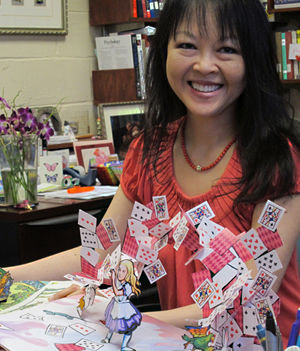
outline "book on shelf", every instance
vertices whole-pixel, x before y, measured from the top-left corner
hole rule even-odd
[[[96,38],[96,49],[98,65],[99,70],[125,69],[130,69],[134,68],[134,65],[132,47],[131,36],[127,35],[119,36],[121,35],[111,35],[113,36],[99,37]]]
[[[289,58],[289,54],[290,46],[292,43],[292,32],[290,31],[286,31],[285,34],[286,55],[286,59],[287,75],[287,79],[290,80],[294,79],[294,70],[293,61]]]
[[[280,9],[291,8],[295,8],[300,7],[300,1],[298,0],[275,0],[274,3],[274,9]]]
[[[294,74],[294,79],[298,79],[299,71],[299,64],[297,60],[295,59],[292,60],[293,64]],[[297,31],[295,30],[293,30],[291,31],[292,35],[292,44],[297,44]],[[290,51],[289,52],[290,54]]]
[[[133,17],[136,18],[138,17],[137,6],[137,0],[132,0],[133,13]]]
[[[283,80],[287,80],[287,64],[286,47],[285,32],[281,32],[282,56],[282,78]]]
[[[137,46],[138,59],[139,67],[140,78],[141,90],[141,95],[142,99],[145,99],[145,66],[146,56],[145,41],[142,37],[142,34],[136,34]]]
[[[282,66],[282,47],[281,40],[282,42],[281,36],[281,32],[275,32],[276,49],[277,55],[277,73],[279,74],[279,78],[282,80],[283,79]]]
[[[136,88],[137,100],[141,100],[142,99],[141,84],[140,75],[138,58],[137,43],[136,35],[135,33],[130,35],[131,36],[132,44],[133,58],[135,73],[136,84]]]

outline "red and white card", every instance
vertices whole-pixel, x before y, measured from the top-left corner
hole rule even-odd
[[[81,210],[79,210],[78,223],[81,226],[93,232],[97,231],[96,230],[97,223],[97,219],[93,216],[88,213]]]
[[[94,249],[87,247],[82,246],[81,248],[80,255],[82,257],[89,263],[93,266],[95,267],[97,263],[100,256]]]
[[[136,255],[136,259],[140,262],[144,263],[146,265],[152,264],[157,258],[158,254],[159,253],[154,250],[142,244],[140,244]]]
[[[130,235],[134,237],[141,236],[148,236],[148,230],[147,226],[143,224],[139,221],[135,219],[128,219],[128,226],[130,233]]]

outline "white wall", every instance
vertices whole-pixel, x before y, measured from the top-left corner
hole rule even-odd
[[[96,133],[96,126],[97,110],[93,103],[92,78],[92,70],[97,70],[97,63],[94,51],[95,43],[94,38],[102,34],[100,27],[89,27],[89,0],[68,0],[68,35],[64,36],[58,35],[0,35],[0,97],[4,88],[4,97],[10,102],[21,89],[20,97],[16,101],[18,106],[27,107],[56,106],[61,99],[65,97],[58,109],[61,119],[70,121],[81,118],[83,122],[88,118],[91,133]]]

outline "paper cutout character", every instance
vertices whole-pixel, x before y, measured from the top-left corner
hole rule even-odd
[[[81,297],[79,301],[79,305],[77,307],[77,311],[80,317],[83,311],[84,310],[88,308],[88,307],[93,305],[96,293],[96,290],[98,287],[99,286],[91,283],[89,284],[88,284],[85,290],[85,295]]]
[[[185,334],[182,337],[183,341],[184,340],[188,342],[184,344],[184,349],[186,349],[189,344],[193,345],[193,350],[213,351],[213,346],[208,346],[209,343],[213,343],[214,341],[214,334],[212,333],[208,333],[208,331],[210,327],[191,327],[187,326],[185,327],[192,335],[192,337],[190,337]]]
[[[111,270],[111,277],[112,285],[115,296],[112,298],[105,311],[105,324],[108,329],[108,332],[105,338],[100,342],[105,343],[109,343],[114,332],[124,335],[122,344],[121,351],[129,351],[133,349],[128,346],[132,336],[133,331],[141,324],[142,316],[136,307],[130,302],[130,298],[134,295],[140,295],[140,290],[138,289],[139,283],[134,272],[134,265],[132,261],[127,259],[124,259],[119,263],[116,274],[115,270]]]

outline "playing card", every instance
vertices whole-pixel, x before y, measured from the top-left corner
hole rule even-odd
[[[240,338],[236,340],[233,344],[233,349],[236,350],[247,351],[251,351],[254,349],[252,349],[254,341],[254,338],[252,337],[245,337],[241,336]]]
[[[103,219],[102,223],[105,228],[108,235],[109,239],[111,242],[115,242],[120,241],[120,238],[116,227],[112,218],[108,219]]]
[[[266,269],[270,272],[273,273],[282,268],[283,267],[281,262],[276,251],[277,250],[273,250],[269,252],[268,252],[255,260],[256,265],[258,269],[261,267]]]
[[[229,345],[235,341],[240,338],[243,333],[236,321],[232,318],[229,318],[223,325],[222,327],[224,331],[224,328],[228,328],[228,345]]]
[[[121,257],[121,245],[118,245],[116,249],[110,254],[110,257],[111,269],[113,269],[119,264]]]
[[[197,229],[198,233],[204,232],[207,235],[212,239],[218,235],[218,234],[225,228],[221,226],[206,218],[203,218],[203,219]]]
[[[86,246],[87,247],[104,249],[96,233],[93,232],[85,228],[81,227],[80,226],[80,230],[81,242],[82,246]]]
[[[97,219],[93,216],[88,213],[81,210],[79,210],[78,223],[81,226],[93,232],[95,232],[96,231]]]
[[[173,237],[174,241],[176,241],[178,237],[179,237],[186,226],[187,222],[187,219],[184,217],[182,217],[179,223],[173,233]]]
[[[87,340],[88,339],[82,339],[77,342],[74,344],[83,347],[87,350],[97,350],[104,346],[103,344],[99,344],[95,342]]]
[[[178,225],[181,219],[181,212],[178,212],[175,217],[174,217],[170,220],[169,225],[174,228],[174,227]]]
[[[136,241],[139,246],[141,244],[146,246],[150,248],[151,248],[152,240],[152,238],[148,236],[144,237],[140,236],[142,237],[136,237]]]
[[[282,207],[268,200],[258,220],[258,223],[274,232],[276,230],[279,223],[285,211],[286,210]]]
[[[174,247],[175,250],[178,250],[181,245],[186,237],[189,231],[188,227],[185,226],[179,235],[178,237],[177,235],[176,241]]]
[[[143,224],[139,221],[135,219],[128,219],[128,226],[130,233],[130,235],[134,237],[141,236],[148,236],[148,230],[147,226]]]
[[[210,282],[211,280],[211,275],[209,271],[205,269],[204,269],[196,272],[192,273],[192,278],[195,291],[207,278]]]
[[[151,219],[151,218],[153,211],[147,207],[137,202],[135,202],[134,205],[133,210],[131,214],[131,217],[138,220],[142,222],[143,221]]]
[[[112,287],[110,287],[106,289],[101,289],[99,292],[100,295],[110,299],[114,297],[115,295]]]
[[[253,283],[253,279],[248,279],[245,283],[242,288],[242,297],[241,304],[243,305],[247,303],[256,293],[257,292],[253,289],[252,288]]]
[[[274,314],[274,312],[272,308],[272,305],[269,298],[267,297],[259,300],[255,301],[254,305],[257,311],[260,322],[260,324],[264,325],[266,320],[266,316],[268,311],[272,312],[273,316]]]
[[[200,309],[201,308],[208,302],[208,301],[215,291],[213,285],[207,278],[194,292],[191,296],[195,302],[196,302]]]
[[[155,282],[167,274],[160,260],[158,258],[156,261],[144,268],[144,271],[148,279],[151,284]]]
[[[169,219],[168,209],[167,204],[166,196],[156,196],[152,198],[153,200],[154,208],[156,216],[159,220],[165,220]]]
[[[154,227],[150,230],[149,229],[149,234],[154,236],[158,238],[159,239],[163,237],[166,234],[172,230],[172,227],[162,222],[160,222]]]
[[[48,335],[63,338],[64,336],[64,334],[67,328],[66,326],[62,326],[51,324],[49,324],[45,332],[46,335]]]
[[[239,240],[233,233],[226,228],[224,228],[221,232],[210,241],[209,246],[211,248],[220,255],[222,255]]]
[[[84,323],[76,323],[68,326],[73,329],[83,335],[87,335],[95,331],[96,330],[92,328],[83,324]]]
[[[243,307],[243,333],[246,335],[256,336],[256,327],[258,323],[259,325],[259,318],[257,314],[257,312],[255,308]]]
[[[146,265],[152,264],[157,258],[158,254],[159,253],[154,250],[142,244],[140,244],[137,252],[136,259],[140,262],[144,263]]]
[[[220,281],[220,283],[222,287],[222,289],[231,281],[236,277],[236,273],[237,273],[236,269],[235,269],[227,264],[224,268],[219,271],[214,275],[213,280]]]
[[[219,281],[214,281],[213,284],[214,290],[215,290],[213,294],[209,300],[209,307],[212,308],[216,307],[217,306],[222,303],[223,303],[224,299],[222,289]]]
[[[80,255],[82,257],[89,263],[93,266],[95,267],[97,263],[100,256],[94,249],[82,246],[81,248]]]
[[[161,250],[163,247],[167,245],[168,241],[168,237],[167,235],[163,237],[154,244],[154,250],[157,251]]]
[[[255,259],[261,255],[268,250],[261,239],[260,238],[256,230],[253,228],[243,235],[240,239],[242,241],[249,252],[253,257]]]
[[[193,208],[186,212],[186,213],[192,221],[194,225],[196,225],[200,224],[203,218],[205,218],[209,219],[215,217],[215,216],[212,210],[207,201],[206,201]]]
[[[213,251],[212,253],[202,260],[202,263],[210,270],[214,273],[216,274],[218,272],[223,268],[236,257],[228,250],[224,255],[219,255],[217,252]]]
[[[275,275],[269,272],[265,269],[264,268],[260,268],[253,282],[253,284],[251,288],[264,297],[267,296],[268,293],[275,282],[277,278]]]

